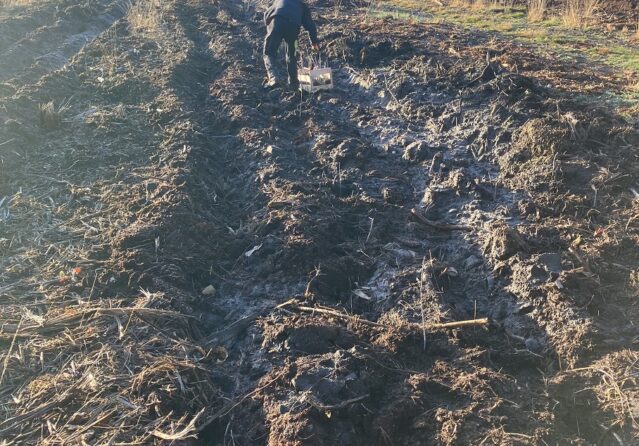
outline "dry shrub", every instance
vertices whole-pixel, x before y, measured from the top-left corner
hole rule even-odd
[[[161,0],[139,0],[129,8],[128,17],[129,23],[133,30],[140,32],[157,33],[162,23],[163,18],[162,15]]]
[[[608,355],[590,368],[599,378],[599,383],[595,387],[595,392],[603,409],[615,415],[614,423],[621,426],[628,427],[635,431],[639,429],[638,419],[639,415],[639,353],[629,350],[624,350]]]
[[[530,22],[538,22],[544,19],[548,4],[548,0],[529,0],[528,2],[527,17]]]
[[[565,6],[562,18],[565,25],[573,27],[584,27],[593,19],[594,14],[601,5],[601,0],[567,0]]]
[[[56,107],[53,101],[52,101],[39,105],[39,116],[40,124],[44,129],[48,130],[52,130],[56,129],[60,127],[62,123],[64,114],[68,107],[67,103]]]

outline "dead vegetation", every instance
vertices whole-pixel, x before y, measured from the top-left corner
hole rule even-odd
[[[635,432],[639,430],[639,353],[629,350],[624,350],[605,357],[589,369],[598,379],[598,384],[595,384],[595,391],[602,409],[615,416],[610,426],[628,427]]]
[[[540,22],[545,18],[547,10],[548,4],[548,0],[528,0],[527,11],[527,16],[529,21],[534,22]]]
[[[573,27],[582,28],[592,23],[595,19],[595,13],[601,5],[601,0],[566,0],[566,1],[562,15],[562,19],[565,25]]]
[[[163,15],[162,0],[139,0],[129,5],[127,16],[128,21],[133,30],[140,33],[147,33],[154,34],[158,33],[163,21]]]
[[[44,104],[40,104],[39,109],[39,117],[40,125],[47,130],[53,130],[58,128],[62,125],[63,119],[65,112],[68,107],[65,103],[58,106],[56,106],[52,100]]]
[[[437,11],[446,16],[446,11],[450,9],[472,9],[481,11],[511,14],[514,22],[518,22],[520,12],[525,12],[529,22],[548,21],[548,26],[552,26],[555,18],[560,20],[569,28],[605,24],[607,29],[628,30],[635,30],[637,15],[634,11],[633,0],[612,0],[605,2],[598,0],[445,0],[428,0],[424,2],[413,0],[377,0],[365,2],[369,9],[379,9],[385,5],[393,5],[399,7],[403,14],[409,14],[411,10],[418,11]],[[470,16],[463,18],[463,11],[456,11],[456,15],[470,23],[478,18]],[[443,16],[437,12],[434,16]]]
[[[604,71],[589,71],[525,47],[456,26],[366,17],[348,2],[317,2],[318,15],[333,18],[323,25],[325,56],[339,75],[340,89],[309,97],[285,90],[263,91],[255,60],[264,32],[256,2],[192,2],[146,3],[88,45],[63,68],[5,97],[0,113],[0,343],[0,437],[16,443],[115,444],[347,444],[587,444],[594,439],[629,445],[637,435],[636,287],[639,268],[637,204],[636,127],[613,112],[575,102],[573,86],[594,81],[608,88],[616,87]],[[157,13],[150,23],[138,15],[151,5]]]

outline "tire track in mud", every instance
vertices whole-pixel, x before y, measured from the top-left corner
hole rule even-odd
[[[1,23],[0,31],[5,35],[10,35],[12,30],[24,28],[24,35],[0,47],[0,82],[5,83],[5,89],[10,84],[17,88],[29,83],[33,83],[46,74],[61,68],[84,47],[106,30],[115,22],[126,14],[128,6],[118,1],[96,1],[80,5],[71,3],[51,1],[48,5],[45,23],[35,20],[38,25],[36,29],[32,28],[33,24],[25,18],[15,20],[7,19]],[[26,10],[22,14],[30,14]],[[34,14],[42,14],[38,10]]]
[[[0,129],[0,138],[10,150],[1,154],[0,194],[10,210],[3,218],[1,269],[3,314],[1,343],[9,339],[4,331],[15,322],[33,318],[48,326],[49,336],[23,334],[22,357],[11,359],[4,377],[2,435],[11,435],[16,442],[48,438],[62,441],[84,440],[103,444],[117,440],[150,442],[154,429],[169,431],[173,411],[185,412],[192,403],[214,409],[220,402],[198,388],[202,386],[216,394],[219,384],[228,386],[227,379],[215,366],[217,356],[208,354],[196,319],[188,323],[192,315],[203,313],[192,280],[210,269],[205,260],[214,258],[222,267],[236,259],[234,243],[223,244],[228,232],[224,202],[231,187],[222,183],[219,164],[224,155],[204,139],[202,107],[207,101],[207,84],[217,73],[206,51],[207,41],[196,32],[198,16],[184,5],[166,4],[166,21],[151,35],[133,32],[126,20],[115,23],[117,42],[107,33],[85,47],[70,65],[25,88],[5,102],[2,114],[10,122]],[[87,435],[67,423],[81,411],[113,425],[114,429]],[[105,308],[139,307],[152,318],[129,319],[124,330],[116,310],[116,324],[98,315]],[[47,101],[67,104],[63,119],[38,123],[38,105]],[[170,395],[175,375],[190,389],[182,402]],[[25,424],[15,421],[39,407],[57,408],[43,418],[27,416]],[[70,316],[64,336],[55,321]],[[122,429],[122,419],[134,420],[131,428]],[[71,336],[80,343],[61,341],[59,337]],[[53,388],[68,389],[59,399]],[[188,348],[175,356],[179,344]],[[100,82],[94,73],[106,73]]]
[[[0,11],[0,51],[4,51],[8,47],[23,38],[30,32],[41,27],[49,22],[54,14],[57,4],[53,1],[45,1],[43,2],[38,2],[29,8],[25,8],[20,6],[6,7]]]
[[[390,302],[373,304],[354,302],[350,290],[361,285],[378,294],[389,294],[378,285],[393,279],[395,270],[387,261],[403,256],[408,265],[435,252],[439,262],[463,272],[463,262],[476,255],[475,268],[483,255],[469,238],[427,235],[412,226],[408,237],[396,228],[404,226],[409,214],[404,208],[389,218],[389,210],[405,199],[419,201],[413,190],[425,190],[426,180],[418,167],[411,169],[383,145],[379,132],[391,133],[393,125],[381,120],[360,132],[357,119],[366,119],[366,114],[388,118],[388,110],[370,94],[342,91],[329,96],[328,105],[312,99],[298,107],[295,95],[275,93],[248,95],[260,81],[260,76],[249,76],[249,70],[239,69],[213,89],[231,117],[238,116],[239,134],[245,147],[255,151],[270,147],[261,157],[260,168],[252,173],[263,184],[262,191],[268,198],[268,220],[277,222],[265,239],[255,241],[260,250],[270,237],[284,241],[285,254],[262,257],[268,275],[289,276],[290,265],[297,265],[289,281],[317,266],[322,273],[308,289],[316,298],[332,307],[339,301],[368,318],[377,319]],[[369,346],[342,362],[355,369],[378,368],[394,356],[427,374],[414,374],[416,393],[424,385],[432,397],[427,370],[433,366],[433,359],[415,358],[423,356],[404,333],[374,346],[365,342],[361,332],[341,329],[329,321],[315,318],[280,320],[274,314],[263,328],[264,346],[275,348],[284,339],[296,347],[286,357],[276,354],[253,353],[253,364],[246,370],[250,376],[275,366],[263,381],[274,378],[278,383],[260,397],[264,413],[255,417],[271,427],[267,434],[258,430],[245,435],[269,435],[269,444],[286,444],[302,437],[315,436],[320,443],[342,442],[358,445],[357,437],[382,443],[387,436],[409,439],[412,435],[400,420],[411,412],[403,400],[412,394],[402,375],[383,375],[377,379],[361,377],[360,392],[378,396],[382,403],[366,403],[375,409],[375,415],[353,412],[344,421],[332,426],[315,413],[320,404],[302,400],[305,388],[277,381],[277,373],[294,374],[294,380],[309,379],[322,371],[313,367],[318,362],[334,367],[332,342],[346,347],[358,344]],[[463,348],[455,347],[436,335],[430,352],[442,361],[439,379],[477,367],[460,359],[462,352],[483,347],[494,355],[491,359],[479,361],[484,369],[476,385],[488,389],[507,379],[498,372],[504,365],[518,374],[520,367],[536,367],[541,365],[534,353],[506,353],[512,350],[500,335],[480,335],[481,341],[460,334]],[[473,317],[473,311],[496,312],[486,290],[469,297],[462,288],[482,286],[480,279],[455,283],[456,290],[445,290],[441,303],[431,303],[433,315],[452,311],[453,319]],[[250,54],[250,48],[259,47],[253,29],[242,31],[250,45],[238,43],[238,32],[219,36],[221,55]],[[254,309],[262,289],[244,290],[244,299],[236,297],[237,291],[221,286],[223,305]],[[516,314],[516,305],[511,297],[501,295],[502,304],[512,308],[503,310],[517,328],[543,337],[535,321]],[[449,422],[442,413],[442,429],[457,416],[474,418],[470,412],[464,414],[464,406],[453,403],[460,395],[448,395],[440,389],[436,393],[443,401],[427,410],[451,409]],[[472,162],[464,137],[457,137],[456,147],[438,161],[466,167]],[[229,25],[245,22],[247,17],[260,17],[238,7],[219,12]],[[471,199],[456,199],[444,190],[448,198],[431,211],[444,217],[446,205],[463,209]],[[430,145],[451,145],[451,138],[415,132],[411,136]],[[242,431],[230,421],[211,427],[208,439],[235,432]],[[519,376],[519,385],[532,385],[541,393],[541,379]],[[299,282],[279,295],[281,299],[303,292]],[[405,133],[405,116],[395,116],[396,133]],[[473,404],[493,405],[482,391],[473,398]],[[449,171],[440,172],[441,188],[450,190]],[[344,376],[323,379],[344,390]],[[372,197],[366,204],[348,198],[363,192]],[[515,399],[515,383],[510,381],[503,393]],[[465,174],[480,178],[492,172],[485,168]],[[315,395],[318,399],[336,397],[330,389]],[[382,257],[386,248],[386,260],[374,265],[365,259]],[[366,169],[387,171],[366,176],[357,170]],[[270,131],[260,138],[258,122]],[[349,116],[348,110],[365,109],[359,116]],[[257,386],[251,379],[243,385],[247,391]],[[263,111],[274,117],[266,120],[255,111]],[[262,311],[272,304],[270,299],[261,302]],[[462,435],[474,438],[478,433],[466,430]],[[300,354],[299,349],[315,351],[315,355]],[[351,424],[350,417],[362,424],[358,429]],[[251,265],[239,276],[250,276]],[[509,193],[500,190],[498,202]],[[372,238],[370,250],[362,241]],[[257,58],[252,58],[238,63],[248,65]],[[444,434],[430,431],[425,438]],[[312,213],[304,212],[306,206],[313,207]],[[415,265],[409,275],[415,279]],[[336,354],[346,352],[338,347]],[[448,371],[442,364],[450,363]]]
[[[337,91],[301,101],[296,93],[261,90],[261,15],[254,2],[206,2],[166,3],[166,20],[156,34],[137,35],[118,22],[118,47],[104,34],[79,53],[69,66],[20,91],[0,114],[31,125],[40,102],[60,102],[74,93],[66,118],[51,129],[31,129],[9,124],[0,130],[0,142],[15,139],[1,158],[0,196],[11,196],[14,237],[2,266],[3,327],[34,321],[55,333],[49,338],[36,335],[19,345],[23,358],[10,357],[4,383],[14,392],[0,392],[7,413],[32,414],[47,406],[57,410],[17,426],[9,414],[0,425],[18,439],[78,441],[76,424],[98,419],[109,428],[79,438],[87,443],[161,443],[157,435],[198,433],[201,444],[536,444],[544,440],[583,439],[566,402],[573,393],[560,393],[560,410],[553,412],[542,372],[556,373],[555,355],[552,331],[538,323],[544,320],[555,326],[582,316],[568,301],[549,309],[545,320],[535,310],[542,305],[508,289],[511,275],[500,272],[519,263],[531,266],[551,248],[532,245],[534,260],[517,258],[524,235],[512,231],[520,196],[495,181],[497,171],[485,154],[502,148],[536,103],[526,101],[527,80],[509,75],[480,82],[463,97],[463,115],[459,111],[457,83],[465,84],[475,68],[446,66],[446,57],[415,42],[414,28],[398,26],[362,31],[361,16],[348,14],[325,25],[328,50],[353,37],[342,49],[365,89],[341,71]],[[379,327],[273,308],[290,297],[309,305],[318,304],[384,324]],[[488,330],[421,332],[408,324],[468,318],[488,313],[496,323]],[[410,208],[422,207],[428,218],[472,225],[470,234],[435,231],[410,220]],[[502,99],[506,87],[523,106],[513,119]],[[4,283],[28,295],[35,315],[22,311],[23,303]],[[58,334],[55,317],[81,314]],[[80,277],[61,280],[59,274],[81,265]],[[580,427],[589,435],[602,435],[595,427]],[[11,336],[3,331],[0,342],[10,343]],[[580,408],[587,420],[594,409]],[[68,389],[59,400],[54,389]],[[495,229],[486,222],[501,220]],[[101,83],[95,73],[107,73]]]
[[[477,162],[489,141],[502,138],[493,132],[512,133],[530,111],[522,109],[512,128],[500,128],[510,118],[487,107],[504,86],[487,81],[471,93],[479,98],[466,104],[469,123],[460,124],[454,93],[436,89],[422,101],[442,105],[434,122],[422,122],[429,131],[406,130],[404,111],[389,122],[387,105],[376,98],[377,91],[353,94],[343,90],[323,101],[298,102],[295,95],[277,92],[266,94],[258,88],[262,76],[253,69],[259,58],[258,13],[247,4],[214,6],[198,13],[201,33],[191,38],[201,43],[207,35],[214,58],[224,67],[212,86],[212,100],[203,104],[214,124],[201,120],[199,126],[221,151],[226,162],[220,173],[228,187],[225,223],[241,220],[240,228],[217,236],[234,248],[214,282],[219,292],[207,318],[214,339],[222,339],[231,355],[224,369],[237,381],[224,390],[228,398],[242,401],[244,395],[253,395],[252,401],[234,409],[238,414],[213,415],[203,423],[205,443],[230,438],[252,443],[289,444],[308,437],[319,443],[386,443],[390,437],[419,442],[436,440],[443,443],[514,440],[506,431],[526,432],[529,445],[542,438],[561,438],[573,429],[567,409],[558,412],[559,421],[524,415],[549,411],[544,378],[531,370],[556,371],[555,353],[547,337],[556,326],[585,317],[581,310],[562,303],[545,320],[553,325],[541,327],[539,315],[529,316],[531,305],[512,296],[507,279],[495,278],[487,269],[523,248],[510,216],[520,197],[495,183],[496,169],[488,163]],[[388,323],[391,333],[371,332],[355,324],[346,328],[326,318],[287,316],[271,312],[244,337],[241,333],[257,314],[266,314],[275,304],[291,296],[308,297],[307,290],[318,302]],[[471,318],[476,311],[490,314],[502,331],[432,334],[424,352],[418,335],[404,331],[400,320],[419,322],[418,306],[426,307],[429,320]],[[452,218],[478,227],[472,236],[441,235],[404,224],[409,215],[397,200],[423,205],[434,218]],[[426,155],[415,145],[416,155],[433,166],[425,177],[422,166],[409,168],[417,159],[398,160],[405,143],[387,142],[401,134],[426,143]],[[420,258],[434,257],[436,292],[426,303],[415,285],[423,271]],[[515,96],[531,87],[526,79],[505,76],[504,82]],[[391,295],[372,304],[354,299],[349,292],[357,286],[376,296]],[[553,247],[543,244],[532,248],[537,263]],[[194,262],[196,284],[207,285],[206,272]],[[202,205],[200,210],[209,222],[219,223],[219,217]],[[335,410],[340,418],[334,423],[327,419],[326,411]],[[194,165],[212,162],[194,152]],[[199,209],[202,195],[194,190],[191,200]],[[364,401],[361,406],[339,406],[344,401]],[[477,223],[486,220],[503,220],[494,227]],[[386,78],[372,83],[389,91]],[[316,266],[323,274],[314,279],[311,273]],[[214,263],[221,257],[201,255]],[[202,179],[201,191],[212,188]],[[354,197],[367,194],[365,203]],[[384,173],[361,174],[367,169]]]
[[[373,320],[396,313],[405,319],[419,323],[421,258],[433,258],[436,289],[428,304],[428,318],[465,319],[478,313],[490,315],[498,330],[487,333],[460,332],[445,340],[436,336],[427,354],[437,359],[417,359],[419,340],[405,333],[391,334],[386,338],[351,327],[344,329],[318,317],[283,319],[274,313],[252,334],[262,340],[262,350],[253,355],[254,364],[245,373],[259,375],[273,367],[260,382],[270,386],[257,399],[263,410],[247,409],[259,423],[271,426],[245,435],[268,435],[270,444],[284,444],[313,436],[320,443],[342,442],[358,444],[354,437],[383,443],[385,437],[436,439],[447,442],[513,441],[503,429],[530,433],[525,442],[580,436],[563,397],[557,420],[520,416],[524,413],[552,412],[544,376],[532,370],[555,374],[561,365],[555,358],[572,361],[579,356],[580,343],[594,332],[588,311],[567,301],[555,301],[550,305],[535,300],[534,290],[519,288],[537,273],[542,281],[556,273],[558,234],[549,228],[532,235],[519,215],[529,198],[498,183],[499,171],[489,152],[503,151],[518,128],[545,109],[536,101],[531,80],[511,74],[483,79],[462,97],[464,112],[458,111],[458,90],[449,85],[440,90],[428,84],[413,83],[412,88],[429,92],[416,105],[416,115],[387,105],[412,90],[410,85],[389,86],[382,66],[371,93],[355,94],[343,90],[298,105],[293,94],[259,93],[257,98],[245,94],[260,79],[241,69],[215,91],[238,127],[245,148],[261,152],[257,177],[268,203],[268,222],[277,222],[267,237],[256,240],[256,254],[267,266],[254,270],[286,279],[291,266],[309,274],[311,294],[325,305],[342,307]],[[422,371],[407,381],[380,373],[385,388],[376,379],[358,376],[359,387],[349,387],[347,373],[327,376],[318,362],[331,369],[339,367],[331,357],[357,345],[377,347],[346,359],[341,364],[352,373],[375,366],[389,359]],[[416,228],[414,223],[404,226],[409,214],[399,206],[390,218],[388,210],[407,202],[422,206],[434,219],[459,221],[475,228],[470,235],[443,235]],[[256,25],[242,32],[251,45],[237,44],[237,32],[220,38],[222,55],[250,54],[250,47],[259,48],[259,35],[254,34],[260,15],[239,7],[222,14],[230,28],[250,20]],[[339,413],[347,419],[332,424],[322,417],[322,407],[336,407],[325,400],[341,401],[360,398],[362,394],[378,396],[379,407],[365,399],[375,416],[351,408]],[[478,394],[467,393],[468,403],[455,404],[459,396],[433,390],[430,380],[449,387],[460,385],[453,376],[474,376]],[[437,418],[420,420],[401,400],[419,398],[422,410],[438,412]],[[387,41],[373,67],[402,56],[411,45],[393,53]],[[230,420],[214,425],[209,435],[218,436],[242,430]],[[430,431],[411,431],[397,420],[407,419],[437,426]],[[356,287],[382,300],[368,304],[349,294]],[[294,274],[284,294],[303,295]],[[242,306],[244,299],[231,289],[227,306]],[[243,293],[253,310],[262,290]],[[459,70],[450,77],[465,86],[470,80]],[[404,60],[395,71],[416,69]],[[330,388],[317,391],[318,375]],[[312,266],[320,266],[321,276],[313,278]],[[368,196],[365,206],[354,197],[359,194]],[[244,384],[247,391],[256,387],[250,380]],[[254,51],[247,65],[260,59]],[[256,110],[274,117],[267,121]],[[502,270],[517,267],[513,275]],[[516,403],[498,404],[500,398]],[[441,80],[440,67],[432,67]],[[428,400],[442,398],[438,406]],[[280,372],[293,380],[277,378]],[[268,129],[263,135],[257,123]]]

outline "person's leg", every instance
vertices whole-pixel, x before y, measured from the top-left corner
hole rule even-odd
[[[274,84],[282,81],[281,80],[277,63],[277,57],[278,49],[284,37],[281,24],[279,18],[275,17],[268,26],[267,33],[264,43],[264,48],[263,53],[264,63],[269,81],[269,84]]]
[[[293,87],[297,88],[299,85],[298,77],[297,56],[296,50],[297,44],[297,38],[299,34],[299,27],[292,26],[287,31],[285,38],[287,49],[287,57],[286,59],[289,83]]]

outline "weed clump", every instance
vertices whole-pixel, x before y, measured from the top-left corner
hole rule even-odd
[[[62,122],[64,113],[67,107],[64,105],[57,107],[56,106],[53,101],[52,101],[39,105],[39,119],[41,127],[47,130],[54,130],[61,127]]]
[[[139,32],[144,32],[153,33],[158,31],[163,21],[161,5],[158,0],[142,0],[129,7],[128,18],[129,24],[134,31]]]
[[[601,5],[601,0],[566,0],[566,2],[562,17],[565,26],[582,28],[586,26],[593,20],[595,12],[598,10]]]
[[[548,0],[529,0],[528,2],[527,17],[530,22],[538,22],[542,21],[545,17],[547,9],[548,4]]]

